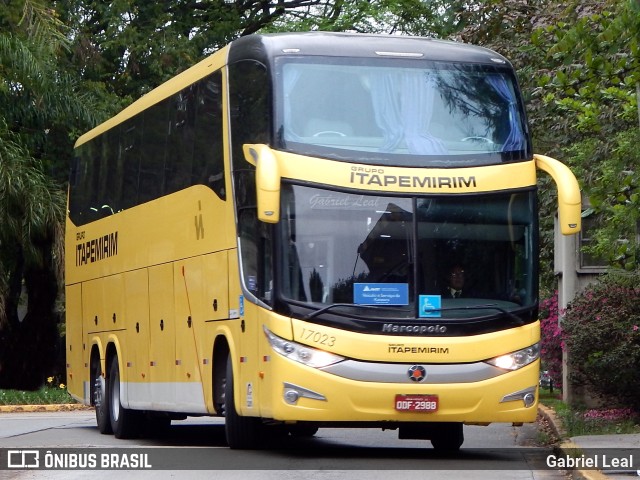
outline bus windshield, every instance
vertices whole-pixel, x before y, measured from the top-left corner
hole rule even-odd
[[[499,65],[486,66],[428,61],[363,59],[311,57],[302,59],[282,59],[279,63],[276,133],[279,148],[298,153],[334,159],[386,165],[425,166],[462,166],[495,164],[509,161],[530,160],[531,152],[525,119],[515,79],[510,71]]]
[[[537,300],[534,266],[535,196],[533,191],[481,195],[476,197],[444,196],[399,197],[352,194],[286,184],[283,190],[283,216],[278,228],[280,237],[280,295],[284,300],[318,309],[339,303],[342,309],[330,308],[333,314],[346,313],[378,317],[455,319],[495,316],[534,305]],[[465,277],[457,282],[458,295],[450,293],[454,276]],[[438,310],[425,312],[428,305]],[[368,306],[380,306],[374,313]]]

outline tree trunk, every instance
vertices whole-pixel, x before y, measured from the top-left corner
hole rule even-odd
[[[42,265],[18,269],[24,273],[24,284],[28,295],[26,316],[20,322],[17,312],[19,293],[13,292],[7,302],[7,316],[9,321],[0,327],[0,388],[9,389],[35,390],[41,387],[48,376],[64,375],[64,359],[61,365],[61,347],[62,343],[57,331],[58,317],[54,310],[58,287],[54,272],[51,267],[50,254],[45,253]],[[42,248],[46,252],[50,252],[50,248]]]

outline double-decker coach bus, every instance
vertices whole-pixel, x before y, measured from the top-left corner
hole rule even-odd
[[[501,55],[483,48],[425,38],[327,33],[246,35],[163,84],[77,140],[70,180],[66,241],[67,387],[76,399],[95,406],[98,430],[120,437],[133,437],[149,422],[161,425],[191,415],[224,415],[230,448],[258,448],[273,434],[313,435],[319,427],[367,427],[397,429],[400,439],[428,439],[437,449],[458,449],[463,442],[463,424],[534,422],[536,417],[539,373],[537,169],[547,171],[558,184],[559,224],[566,235],[580,229],[580,195],[574,175],[557,160],[535,154],[513,68]],[[453,276],[465,278],[457,299],[447,293]]]

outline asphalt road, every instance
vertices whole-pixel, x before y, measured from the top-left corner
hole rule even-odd
[[[570,479],[563,471],[544,469],[540,460],[552,450],[535,446],[538,436],[536,424],[517,427],[501,424],[485,427],[465,426],[465,442],[460,452],[450,455],[434,452],[429,441],[399,440],[395,431],[383,431],[376,429],[320,429],[314,438],[288,440],[264,450],[254,451],[231,450],[226,447],[223,422],[216,418],[193,418],[180,422],[174,422],[168,432],[159,436],[134,440],[120,440],[97,432],[93,411],[17,413],[0,414],[0,468],[5,468],[9,450],[38,451],[41,464],[47,451],[53,453],[60,463],[72,457],[86,461],[91,454],[99,466],[101,454],[129,455],[126,461],[144,460],[155,468],[150,471],[130,469],[125,472],[118,470],[0,470],[0,479],[66,479],[83,478],[126,479],[201,478],[230,479],[272,479],[284,480],[302,478],[309,480],[355,479],[372,480],[443,478],[448,480],[465,479]]]

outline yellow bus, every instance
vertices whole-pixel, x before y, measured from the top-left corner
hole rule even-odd
[[[276,435],[314,435],[318,428],[353,426],[396,429],[400,438],[430,440],[435,449],[458,449],[463,443],[463,425],[535,421],[539,373],[537,169],[550,173],[558,185],[559,224],[566,235],[580,230],[580,193],[574,175],[557,160],[534,154],[524,108],[512,65],[499,54],[483,48],[425,38],[318,33],[246,35],[158,87],[77,140],[70,179],[66,233],[66,335],[68,390],[76,399],[95,408],[99,432],[133,438],[150,425],[162,426],[190,415],[224,416],[227,441],[231,448],[260,448]],[[455,276],[458,291],[449,295]]]

